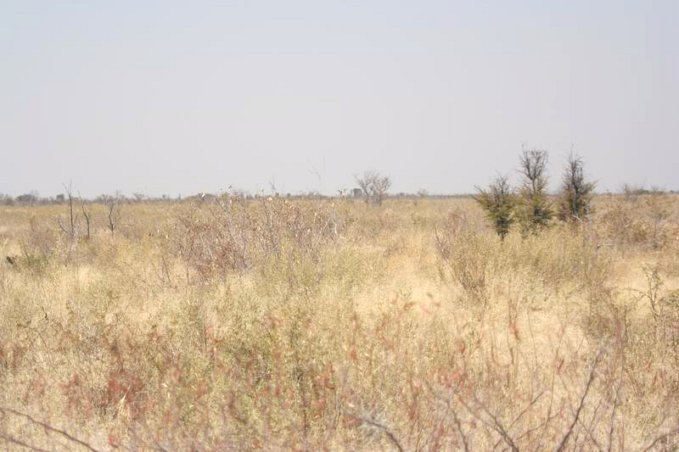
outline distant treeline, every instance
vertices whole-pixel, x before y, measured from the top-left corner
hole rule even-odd
[[[0,205],[39,205],[66,204],[70,201],[68,195],[63,194],[59,194],[53,197],[42,197],[36,192],[31,192],[14,197],[0,193]],[[104,204],[109,200],[115,197],[121,202],[129,203],[146,202],[164,202],[177,200],[181,200],[181,197],[175,198],[171,198],[167,196],[157,197],[151,197],[136,195],[130,197],[119,194],[114,195],[100,195],[94,198],[86,198],[73,195],[73,198],[83,202],[92,203],[99,203]]]
[[[0,193],[0,205],[59,205],[68,203],[68,195],[61,194],[51,197],[43,197],[33,192],[14,197]],[[197,200],[212,200],[222,195],[207,193],[200,193],[185,197],[180,196],[172,197],[165,195],[158,197],[145,196],[140,195],[126,196],[121,194],[117,195],[118,201],[125,204],[175,202]],[[291,199],[326,199],[349,198],[362,198],[362,195],[346,194],[340,194],[332,196],[314,192],[297,194],[286,193],[254,194],[239,192],[235,193],[227,193],[227,195],[247,199],[256,199],[266,197],[271,197]],[[463,194],[445,195],[418,193],[398,193],[387,196],[391,199],[420,199],[424,198],[435,199],[440,199],[462,197],[468,197],[472,194]],[[82,202],[105,204],[113,195],[100,195],[94,198],[86,198],[77,196],[73,197]]]
[[[141,203],[156,203],[215,199],[221,195],[209,193],[200,193],[185,197],[179,195],[175,197],[165,195],[154,197],[138,193],[128,196],[118,193],[114,195],[103,194],[93,198],[88,198],[77,196],[72,196],[82,202],[106,204],[110,199],[115,197],[119,202],[128,204]],[[291,199],[325,199],[348,198],[363,198],[363,193],[359,191],[340,192],[336,195],[325,195],[315,192],[293,194],[289,193],[269,193],[253,194],[241,191],[228,192],[227,195],[248,199],[256,199],[264,197],[275,197]],[[0,193],[0,205],[52,205],[67,204],[69,200],[68,194],[61,194],[51,197],[42,197],[36,192],[30,192],[13,197],[9,195]],[[385,196],[391,199],[442,199],[466,197],[474,196],[470,194],[431,194],[421,189],[416,193],[408,193],[402,192]],[[625,184],[618,193],[625,195],[679,194],[679,190],[665,190],[654,187],[650,188]]]

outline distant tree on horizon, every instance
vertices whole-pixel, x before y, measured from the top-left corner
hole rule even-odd
[[[379,173],[373,170],[369,170],[360,176],[355,176],[356,183],[357,183],[364,195],[366,204],[374,203],[374,205],[381,206],[391,185],[391,181],[389,177],[380,175]]]

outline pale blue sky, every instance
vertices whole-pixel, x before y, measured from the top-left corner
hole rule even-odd
[[[571,147],[585,158],[587,172],[603,189],[617,190],[624,182],[679,190],[679,1],[400,1],[396,0],[220,1],[0,1],[0,191],[15,195],[32,190],[51,196],[69,182],[86,197],[118,190],[156,195],[218,191],[232,186],[255,192],[274,183],[282,193],[315,190],[331,194],[353,185],[353,175],[372,168],[392,176],[394,191],[445,193],[469,192],[501,173],[512,173],[523,145],[550,150],[553,183]]]

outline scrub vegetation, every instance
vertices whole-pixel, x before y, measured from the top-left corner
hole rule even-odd
[[[591,196],[576,158],[564,181],[572,195],[567,205],[544,194],[541,153],[524,154],[525,180],[517,195],[517,228],[511,228],[505,186],[494,224],[474,198],[386,198],[370,204],[353,198],[297,199],[227,195],[169,202],[125,201],[114,197],[100,202],[0,207],[0,448],[63,450],[283,450],[576,450],[676,450],[679,446],[679,196],[630,190],[625,194]],[[494,192],[484,194],[491,206]]]

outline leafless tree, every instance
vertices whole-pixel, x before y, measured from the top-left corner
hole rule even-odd
[[[104,203],[107,208],[107,226],[113,236],[114,232],[118,225],[120,217],[120,206],[121,196],[117,191],[116,194],[112,196],[103,196]]]
[[[79,195],[80,201],[80,205],[82,213],[85,219],[86,231],[86,240],[90,241],[91,235],[91,215],[90,211],[86,208],[86,204],[82,197],[80,196]]]
[[[377,171],[369,170],[364,173],[363,175],[355,177],[357,183],[364,195],[366,203],[373,203],[379,206],[381,205],[391,185],[391,181],[389,177],[380,175]]]
[[[370,199],[370,183],[371,185],[370,179],[372,175],[371,172],[367,172],[362,176],[355,176],[356,182],[360,189],[363,194],[366,203],[369,203]]]
[[[67,234],[71,241],[74,241],[76,238],[76,220],[73,203],[74,203],[74,199],[72,191],[72,186],[70,183],[68,186],[64,185],[64,187],[68,201],[68,225],[66,226],[63,225],[60,218],[57,220],[60,228],[65,234]]]

